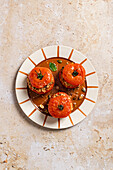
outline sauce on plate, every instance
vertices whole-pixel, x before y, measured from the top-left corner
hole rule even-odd
[[[50,116],[49,112],[48,111],[48,104],[49,100],[53,94],[57,93],[58,92],[63,92],[67,93],[70,97],[72,101],[73,105],[73,110],[72,112],[76,110],[82,103],[83,102],[86,95],[87,89],[87,84],[86,79],[83,84],[73,89],[69,89],[64,87],[61,83],[59,79],[59,73],[62,68],[63,67],[68,64],[73,63],[74,63],[73,61],[60,57],[52,57],[54,58],[47,59],[41,62],[36,66],[41,67],[46,67],[50,69],[49,63],[54,63],[56,65],[57,69],[56,71],[52,71],[53,75],[55,79],[55,84],[52,90],[46,93],[47,94],[40,95],[34,92],[28,88],[27,87],[29,98],[30,98],[32,102],[35,106],[37,108],[43,113]]]

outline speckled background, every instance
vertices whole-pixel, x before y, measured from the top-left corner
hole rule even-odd
[[[113,0],[33,0],[0,0],[0,65],[1,63],[0,72],[0,170],[51,170],[113,170],[113,88],[113,40]],[[97,102],[91,114],[83,121],[79,124],[71,128],[64,130],[50,130],[37,125],[28,120],[20,108],[16,100],[14,87],[16,74],[23,61],[31,54],[35,51],[43,47],[56,44],[70,46],[78,50],[84,54],[89,58],[96,69],[99,80],[99,93]]]

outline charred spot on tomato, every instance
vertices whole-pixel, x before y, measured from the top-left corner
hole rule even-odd
[[[62,111],[64,107],[63,105],[58,105],[58,109]]]
[[[72,72],[73,77],[77,76],[78,74],[78,73],[75,69],[73,73]]]

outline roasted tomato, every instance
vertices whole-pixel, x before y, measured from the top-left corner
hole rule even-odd
[[[27,80],[28,85],[31,90],[39,94],[43,94],[46,93],[52,89],[54,85],[54,78],[51,71],[50,70],[50,69],[43,67],[35,67],[29,74]]]
[[[74,88],[77,87],[66,82],[63,78],[62,73],[63,69],[61,69],[59,73],[59,79],[63,86],[67,88]]]
[[[65,93],[63,92],[59,92],[55,94],[54,94],[50,100],[49,103],[48,108],[48,112],[49,110],[50,115],[56,118],[62,118],[66,117],[70,114],[73,109],[73,105],[71,100],[69,96]]]
[[[63,79],[68,83],[74,86],[76,86],[80,85],[84,82],[85,78],[85,71],[84,67],[80,64],[75,63],[73,64],[67,64],[64,68],[62,72]]]
[[[50,83],[52,79],[52,71],[51,73],[50,69],[43,67],[35,67],[30,73],[28,76],[28,77],[30,81],[32,86],[38,88],[42,88]]]

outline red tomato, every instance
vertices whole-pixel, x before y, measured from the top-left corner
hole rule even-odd
[[[67,85],[67,83],[65,84],[66,81],[63,79],[61,71],[59,73],[59,78],[63,86],[67,88],[74,88],[77,87],[68,83]]]
[[[43,67],[36,67],[29,73],[28,77],[32,86],[38,88],[42,88],[47,85],[51,82],[53,76],[51,71],[50,70],[50,69]]]
[[[76,64],[68,64],[64,67],[63,72],[63,77],[65,81],[75,86],[79,86],[78,85],[83,83],[85,79],[85,71],[84,67],[80,64],[74,63]]]
[[[50,115],[56,118],[63,118],[68,116],[71,112],[73,108],[72,102],[70,98],[66,93],[62,92],[57,92],[59,93],[54,94],[52,98],[50,99],[48,107],[48,112],[49,110]]]

